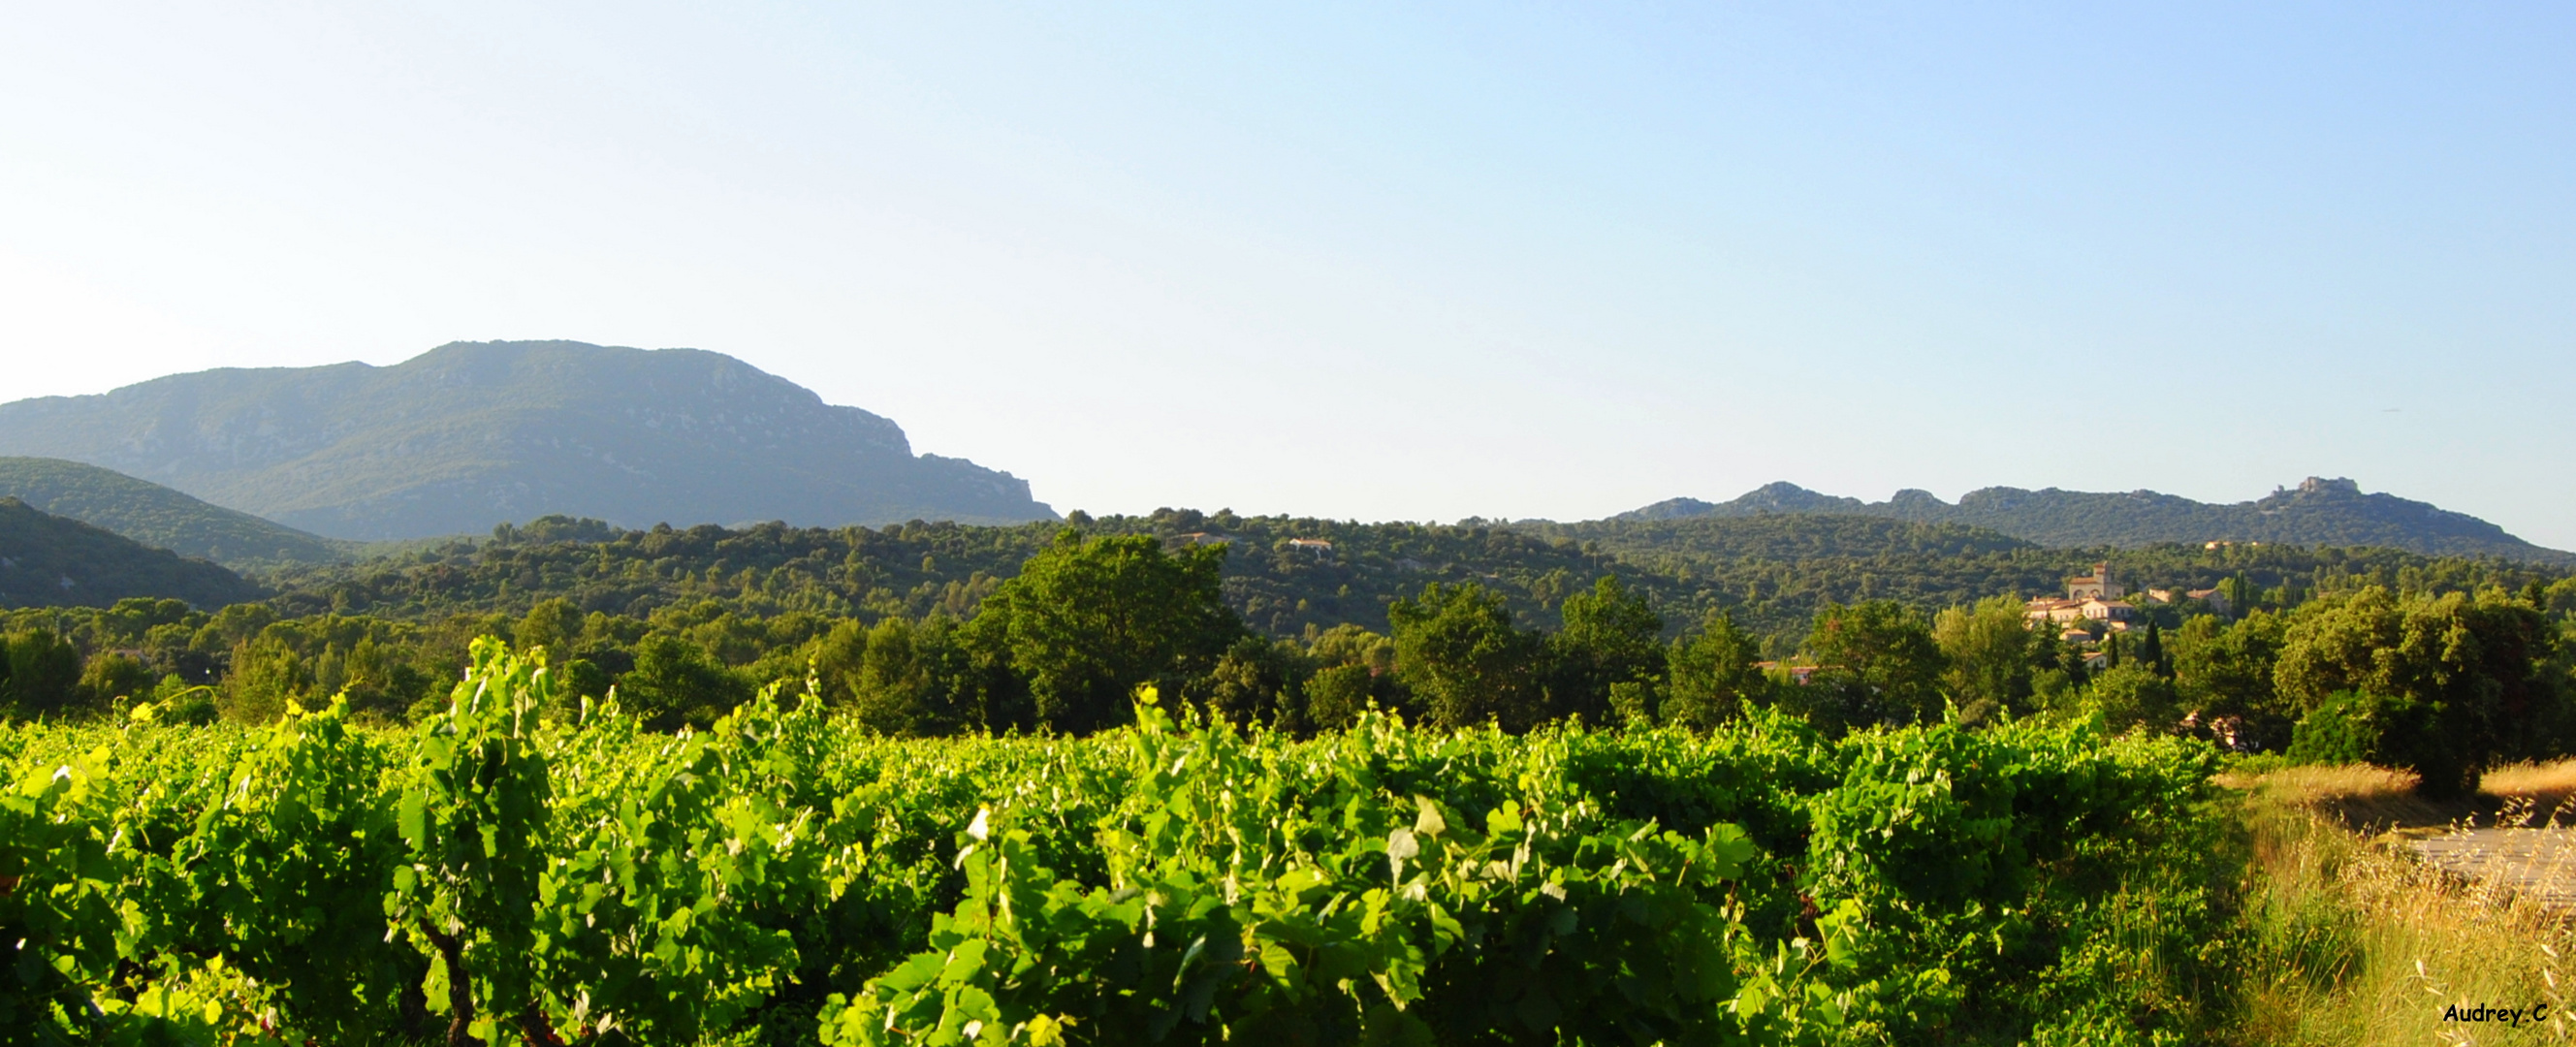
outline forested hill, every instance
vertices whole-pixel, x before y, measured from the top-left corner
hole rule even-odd
[[[76,520],[43,512],[14,497],[0,497],[0,607],[61,606],[108,606],[128,597],[176,598],[205,610],[264,597],[260,588],[217,564],[146,546],[102,528]]]
[[[1920,489],[1901,491],[1883,503],[1826,495],[1783,482],[1769,484],[1723,504],[1678,497],[1615,516],[1610,521],[1645,522],[1702,517],[1743,517],[1785,513],[1866,515],[1921,522],[1974,525],[2055,548],[2109,547],[2132,548],[2166,542],[2251,541],[2319,546],[2379,546],[2436,555],[2498,557],[2576,567],[2576,554],[2535,546],[2482,519],[2384,493],[2364,494],[2353,480],[2313,478],[2250,503],[2215,504],[2149,491],[2102,493],[1993,487],[1970,492],[1954,505]]]
[[[2058,591],[2066,577],[2109,555],[2132,587],[2207,588],[2228,578],[2288,601],[2319,586],[2375,581],[2409,588],[2523,584],[2560,577],[2560,570],[2378,549],[2162,546],[2136,550],[2052,549],[1976,528],[1864,517],[1796,515],[1532,526],[1380,524],[1162,509],[1155,514],[1000,527],[924,524],[834,529],[781,527],[618,530],[596,521],[552,519],[365,564],[287,572],[272,605],[280,615],[361,614],[412,620],[522,616],[539,602],[561,597],[580,611],[644,619],[697,621],[728,613],[751,621],[792,615],[918,618],[938,611],[962,618],[1065,525],[1093,534],[1153,534],[1170,546],[1224,543],[1224,598],[1255,630],[1286,638],[1348,622],[1384,632],[1391,600],[1418,595],[1430,583],[1480,585],[1501,595],[1524,625],[1553,629],[1562,599],[1611,574],[1641,591],[1676,631],[1692,627],[1711,611],[1725,611],[1785,652],[1826,604],[1890,598],[1930,611],[2000,594],[2027,596]]]
[[[13,496],[40,510],[101,527],[141,543],[241,569],[336,562],[356,558],[354,547],[191,497],[176,490],[99,467],[57,459],[0,456],[0,496]]]
[[[959,459],[914,454],[899,425],[864,410],[825,404],[815,393],[727,356],[698,350],[610,348],[573,342],[452,343],[388,368],[355,363],[309,368],[223,369],[164,377],[95,396],[37,398],[0,405],[0,453],[47,456],[111,468],[243,512],[342,540],[377,540],[485,532],[499,523],[559,512],[622,523],[782,520],[807,525],[879,524],[917,519],[1004,523],[1055,518],[1020,479]]]
[[[1841,558],[1895,556],[1942,558],[2014,553],[2039,548],[2035,543],[1981,527],[1950,523],[1927,523],[1857,515],[1791,514],[1732,516],[1712,515],[1664,519],[1599,521],[1569,524],[1510,524],[1510,530],[1590,543],[1629,558],[1650,561],[1675,557],[1710,562],[1732,560],[1796,562]]]

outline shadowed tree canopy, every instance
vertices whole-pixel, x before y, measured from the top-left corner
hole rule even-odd
[[[1896,601],[1876,600],[1845,607],[1831,607],[1820,613],[1807,641],[1807,650],[1822,668],[1811,676],[1809,687],[1795,689],[1818,706],[1808,711],[1831,727],[1852,728],[1874,725],[1925,722],[1940,714],[1942,699],[1939,683],[1947,662],[1920,613]]]
[[[1737,626],[1731,615],[1715,611],[1708,616],[1700,635],[1676,642],[1668,654],[1669,674],[1658,718],[1663,722],[1705,730],[1714,727],[1735,715],[1764,693],[1766,681],[1757,664],[1760,654],[1758,640]]]
[[[1665,674],[1665,653],[1660,637],[1665,623],[1639,591],[1622,584],[1614,575],[1599,578],[1592,590],[1569,595],[1561,606],[1562,628],[1548,638],[1555,675],[1549,710],[1556,715],[1578,714],[1588,723],[1604,724],[1626,719],[1652,719],[1648,694]]]
[[[1389,607],[1398,677],[1413,693],[1423,715],[1433,724],[1458,727],[1495,723],[1507,730],[1524,731],[1546,717],[1540,681],[1536,677],[1545,638],[1540,634],[1516,629],[1508,608],[1498,595],[1474,583],[1452,586],[1427,585],[1418,599],[1397,599]]]

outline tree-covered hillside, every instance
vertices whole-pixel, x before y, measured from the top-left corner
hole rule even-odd
[[[1881,555],[1952,557],[2008,553],[2038,548],[2035,543],[1980,527],[1961,524],[1923,523],[1858,515],[1800,514],[1739,517],[1713,516],[1552,524],[1538,523],[1506,525],[1512,529],[1545,536],[1591,542],[1618,553],[1651,558],[1679,556],[1710,562],[1743,560],[1773,562]]]
[[[13,496],[43,511],[98,526],[148,545],[244,570],[295,564],[322,564],[355,559],[358,546],[299,531],[246,513],[213,505],[167,487],[96,466],[52,458],[0,457],[0,496]]]
[[[1477,584],[1501,596],[1519,623],[1553,629],[1563,599],[1613,575],[1642,595],[1677,628],[1724,611],[1780,652],[1792,647],[1826,605],[1894,599],[1928,612],[2000,594],[2027,597],[2058,592],[2066,578],[2107,557],[2132,588],[2201,589],[2235,578],[2256,591],[2301,592],[2356,579],[2418,585],[2522,584],[2564,572],[2506,562],[2431,557],[2395,550],[2271,546],[2050,549],[1977,528],[1863,517],[1802,515],[1545,525],[1375,523],[1165,509],[1143,517],[1116,516],[1006,527],[914,523],[883,528],[700,527],[627,530],[559,517],[368,563],[282,572],[273,606],[288,616],[326,612],[421,620],[454,615],[522,615],[541,601],[562,597],[580,610],[639,618],[709,601],[753,618],[795,612],[870,620],[943,612],[961,618],[1065,526],[1089,534],[1146,534],[1172,548],[1221,543],[1224,598],[1256,632],[1293,638],[1347,623],[1384,632],[1389,605],[1432,584]]]
[[[1559,598],[1616,569],[1610,556],[1572,542],[1493,528],[1351,522],[1164,509],[1149,517],[1077,517],[1068,524],[1038,523],[1006,527],[916,523],[871,528],[715,527],[618,530],[597,522],[552,518],[498,531],[492,540],[460,542],[369,563],[282,573],[280,607],[411,617],[458,613],[520,613],[539,600],[561,596],[585,610],[643,616],[659,608],[711,599],[740,604],[754,613],[797,611],[874,618],[945,610],[960,617],[1065,526],[1090,534],[1153,534],[1173,547],[1223,545],[1225,596],[1255,629],[1283,636],[1348,622],[1384,629],[1386,603],[1429,582],[1482,582],[1517,595],[1525,612],[1541,616]]]
[[[0,607],[107,606],[123,599],[141,597],[174,598],[208,610],[265,596],[260,588],[217,564],[146,546],[102,528],[39,510],[14,497],[0,497]]]
[[[368,541],[484,532],[499,522],[561,512],[634,525],[781,519],[815,525],[878,524],[916,519],[1008,522],[1055,517],[1018,478],[959,459],[916,454],[895,422],[857,408],[825,404],[815,393],[728,356],[686,348],[650,351],[566,342],[452,343],[388,368],[355,363],[309,368],[223,369],[164,377],[95,396],[35,398],[0,405],[0,453],[50,456],[113,468],[222,505],[324,535]]]
[[[2365,494],[2349,479],[2309,478],[2297,487],[2281,489],[2259,500],[2234,504],[2212,504],[2150,491],[2099,493],[1995,487],[1970,492],[1954,505],[1921,490],[1901,491],[1884,503],[1814,493],[1789,483],[1772,483],[1723,504],[1678,497],[1610,518],[1619,522],[1647,522],[1704,517],[1743,517],[1799,513],[1873,516],[1920,522],[1961,524],[1984,528],[2054,548],[2137,547],[2164,543],[2259,542],[2318,546],[2378,546],[2444,556],[2495,556],[2535,563],[2576,566],[2576,554],[2533,545],[2484,520],[2382,492]]]

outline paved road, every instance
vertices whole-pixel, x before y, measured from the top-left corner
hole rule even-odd
[[[2408,844],[2430,863],[2462,875],[2508,886],[2521,895],[2554,907],[2576,909],[2576,829],[2481,828],[2411,839]]]

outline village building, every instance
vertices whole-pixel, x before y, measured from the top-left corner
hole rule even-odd
[[[1292,550],[1311,552],[1319,556],[1330,556],[1333,550],[1332,542],[1323,539],[1293,538],[1288,540],[1287,547]]]
[[[2114,600],[2108,600],[2096,597],[2083,600],[2078,608],[2081,617],[2090,620],[2097,620],[2123,624],[2136,616],[2138,609],[2132,605]]]
[[[2034,624],[2043,623],[2063,623],[2084,619],[2083,608],[2085,601],[2074,599],[2058,599],[2043,597],[2028,601],[2025,606],[2025,617]]]
[[[2113,577],[2107,562],[2098,562],[2092,574],[2066,579],[2067,596],[2063,599],[2044,597],[2032,599],[2025,604],[2025,616],[2034,626],[2044,623],[2065,623],[2086,620],[2109,622],[2114,630],[2121,630],[2138,614],[2138,608],[2120,600],[2127,590]],[[2148,596],[2161,602],[2169,602],[2170,593],[2151,589]]]
[[[2093,575],[2072,577],[2067,580],[2067,597],[2073,600],[2096,598],[2107,600],[2117,600],[2125,594],[2125,590],[2112,576],[2107,562],[2096,563]]]
[[[2185,595],[2188,599],[2203,601],[2215,614],[2225,617],[2232,615],[2232,602],[2217,588],[2188,591]]]

